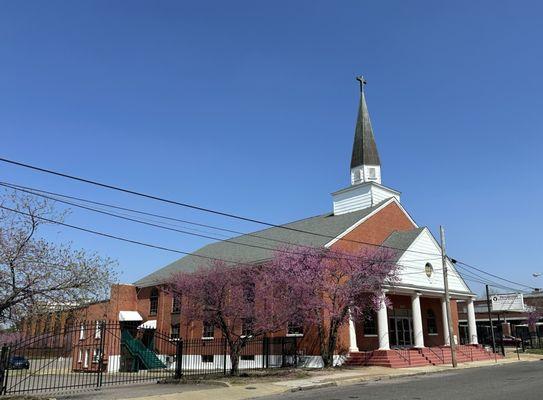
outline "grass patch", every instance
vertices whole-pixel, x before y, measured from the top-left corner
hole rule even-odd
[[[543,355],[543,349],[528,349],[527,348],[526,353],[533,354]]]

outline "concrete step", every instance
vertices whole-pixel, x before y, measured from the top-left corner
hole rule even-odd
[[[450,363],[451,357],[450,347],[436,347],[431,350],[428,348],[400,350],[402,351],[391,350],[387,351],[381,350],[377,350],[365,352],[356,352],[350,353],[345,363],[346,365],[355,366],[371,365],[395,368],[404,368],[412,366],[438,365]],[[458,347],[457,356],[457,361],[462,363],[466,362],[487,360],[492,359],[495,355],[489,353],[481,346],[476,346],[466,345]]]

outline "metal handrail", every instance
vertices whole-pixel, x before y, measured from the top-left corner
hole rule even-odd
[[[405,349],[394,349],[399,356],[405,360],[408,364],[409,365],[411,365],[410,356],[410,351]],[[402,353],[402,352],[406,352],[407,354],[407,356],[403,354]]]
[[[427,347],[437,358],[441,360],[442,363],[445,363],[443,348],[440,347],[441,352],[441,356],[440,357],[438,353],[436,353],[432,347]]]
[[[464,351],[466,346],[467,348],[468,346],[457,345],[456,347],[457,351],[467,357],[469,357],[470,360],[473,361],[473,354],[471,346],[469,346],[470,348],[470,353],[469,355]]]

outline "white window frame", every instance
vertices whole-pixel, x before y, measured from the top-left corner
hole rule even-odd
[[[100,339],[101,337],[101,327],[102,321],[96,321],[95,328],[95,333],[94,338],[96,339]]]
[[[84,340],[86,338],[85,331],[86,329],[85,324],[81,324],[80,327],[79,341],[80,340]]]
[[[101,354],[100,354],[101,352],[99,348],[95,348],[93,349],[92,358],[92,363],[99,363]]]
[[[302,326],[296,326],[297,328],[301,328],[302,332],[300,333],[290,333],[290,328],[289,330],[291,323],[287,324],[286,332],[286,336],[289,337],[302,337],[304,336],[304,332],[303,334],[304,327]]]
[[[176,324],[171,324],[170,331],[170,340],[180,340],[181,336],[181,328],[180,323]],[[174,332],[174,327],[177,327],[177,337],[175,337],[173,336]]]
[[[205,336],[206,331],[205,327],[206,327],[205,321],[203,324],[202,335],[202,339],[207,340],[211,340],[215,338],[214,336],[215,332],[215,325],[213,324],[211,324],[213,328],[213,336]]]
[[[90,350],[91,349],[86,349],[84,355],[85,356],[84,361],[83,367],[86,368],[90,367],[89,366]]]

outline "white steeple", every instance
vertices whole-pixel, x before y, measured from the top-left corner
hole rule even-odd
[[[348,187],[333,193],[333,200],[334,214],[338,215],[347,213],[374,206],[387,199],[394,198],[398,201],[400,200],[400,192],[381,185],[381,165],[366,103],[364,88],[366,82],[362,76],[356,78],[360,84],[360,98],[359,107],[352,153],[350,175],[352,184]]]
[[[351,185],[367,182],[372,182],[381,183],[381,165],[373,132],[365,97],[365,86],[366,82],[362,75],[356,78],[360,84],[360,98],[358,114],[355,131],[351,162]]]

